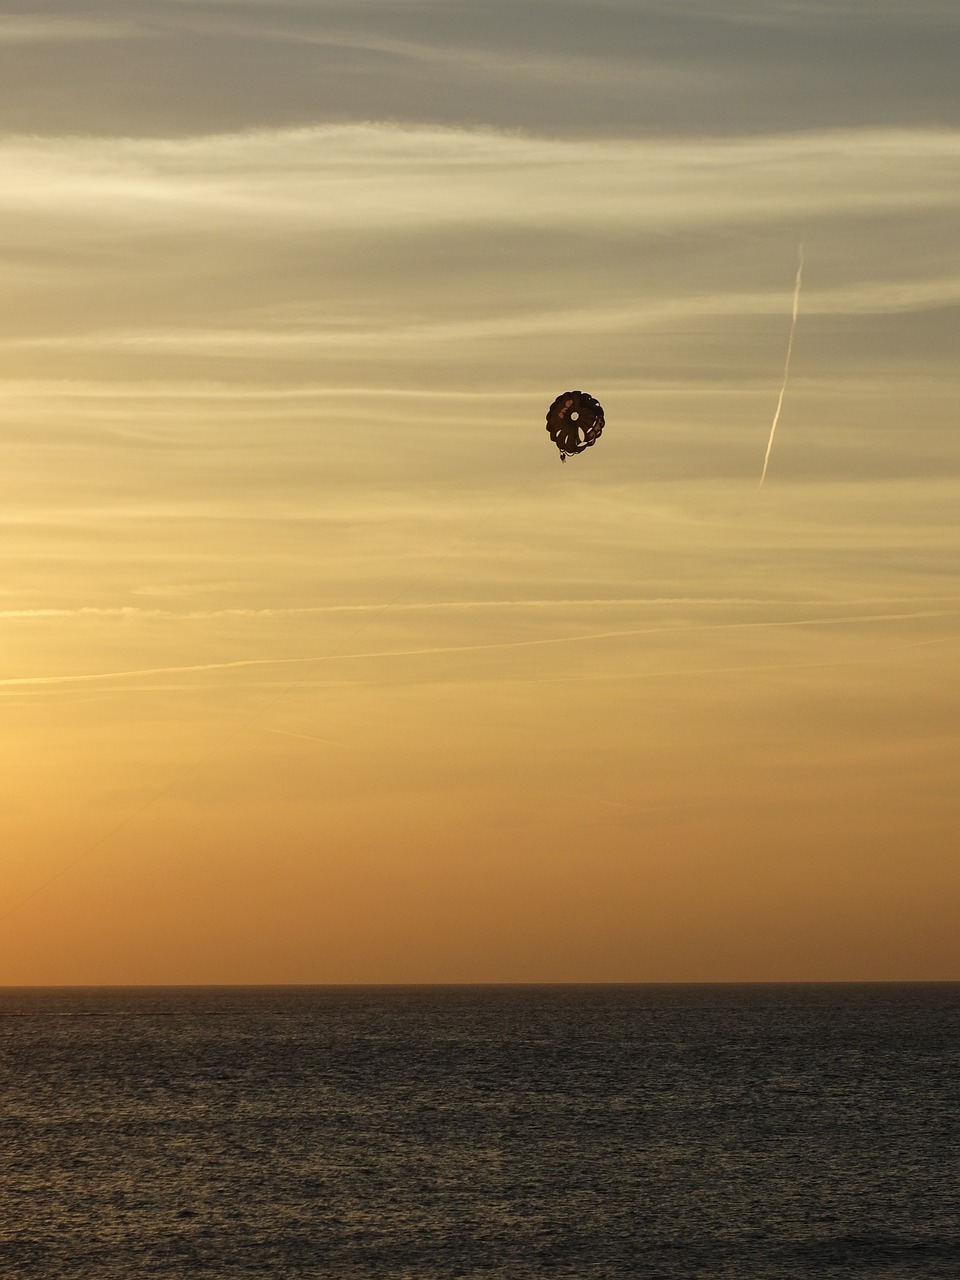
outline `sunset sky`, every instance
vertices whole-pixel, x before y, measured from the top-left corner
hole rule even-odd
[[[0,753],[0,984],[960,979],[960,382],[960,9],[949,0],[533,0],[37,0],[0,18],[0,443]],[[598,445],[562,466],[543,426],[549,402],[570,387],[596,396],[608,423]],[[789,378],[765,484],[757,488],[784,368],[799,244],[806,259]]]

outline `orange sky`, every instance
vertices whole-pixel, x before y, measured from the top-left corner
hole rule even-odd
[[[554,68],[593,57],[610,71],[592,104],[556,106],[525,6],[494,7],[484,34],[467,22],[369,5],[360,19],[284,7],[268,32],[257,5],[194,6],[161,21],[149,6],[0,22],[0,68],[23,82],[3,151],[4,300],[0,333],[3,571],[0,581],[0,983],[599,981],[958,979],[960,622],[956,400],[960,122],[937,92],[940,52],[957,28],[935,5],[914,9],[915,79],[883,94],[821,62],[819,94],[789,90],[804,67],[795,29],[749,28],[739,57],[714,40],[708,76],[692,30],[656,65],[644,63],[657,5],[610,10],[591,47],[578,19],[549,33]],[[601,399],[608,424],[597,447],[561,466],[542,426],[551,399],[577,385]],[[789,385],[764,490],[756,489],[784,364],[798,241],[807,255]],[[165,82],[165,60],[211,57],[207,93]],[[775,45],[789,102],[774,109],[766,68]],[[324,65],[348,85],[336,110],[315,78]],[[253,100],[234,91],[250,56],[262,71]],[[886,45],[863,32],[865,65],[879,71]],[[854,38],[838,7],[834,41]]]

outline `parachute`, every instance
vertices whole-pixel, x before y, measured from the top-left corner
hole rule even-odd
[[[605,421],[602,407],[596,399],[581,390],[563,392],[549,408],[546,418],[546,427],[551,439],[560,451],[561,463],[569,455],[578,454],[594,444],[602,432]]]

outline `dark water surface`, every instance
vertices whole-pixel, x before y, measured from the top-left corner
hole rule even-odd
[[[607,987],[73,989],[0,990],[0,1276],[109,1280],[114,1277],[311,1277],[437,1280],[455,1277],[714,1278],[960,1277],[960,984],[857,986],[619,986]]]

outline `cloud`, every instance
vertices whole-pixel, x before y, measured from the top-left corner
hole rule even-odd
[[[131,39],[143,33],[133,22],[61,17],[8,14],[0,16],[0,46],[35,43],[57,43],[83,41],[118,40]]]
[[[960,155],[960,130],[845,131],[713,141],[568,141],[486,130],[413,128],[371,123],[173,139],[7,138],[0,145],[5,178],[0,204],[9,214],[32,212],[55,218],[94,219],[99,226],[156,226],[156,219],[172,224],[327,227],[400,230],[446,225],[575,226],[612,224],[669,229],[845,212],[958,207],[960,200],[955,174]]]
[[[92,351],[138,351],[170,354],[243,352],[309,354],[324,348],[363,349],[384,344],[402,345],[468,342],[487,339],[538,338],[569,333],[616,334],[714,318],[779,316],[784,310],[783,292],[747,293],[733,291],[709,295],[653,298],[629,308],[582,304],[575,310],[521,311],[505,315],[463,319],[437,317],[435,321],[379,327],[375,324],[346,324],[321,327],[234,328],[131,328],[48,337],[14,339],[2,344],[12,348],[43,350],[67,347]],[[912,312],[960,305],[960,274],[939,279],[861,282],[857,285],[813,291],[804,299],[806,316],[862,316]]]
[[[795,245],[801,236],[810,246],[798,378],[844,378],[909,358],[930,373],[950,368],[946,322],[917,325],[910,318],[960,305],[956,248],[960,130],[851,130],[750,138],[582,141],[503,131],[404,127],[380,122],[165,138],[0,138],[0,213],[6,228],[7,319],[0,323],[0,358],[16,379],[1,415],[17,439],[28,440],[39,417],[61,434],[122,432],[127,443],[206,439],[196,423],[211,423],[210,403],[246,383],[235,423],[263,412],[292,421],[291,393],[337,396],[342,428],[330,457],[359,422],[439,423],[442,395],[460,390],[468,417],[483,409],[464,387],[482,388],[487,403],[512,389],[574,376],[588,385],[753,381],[774,378],[781,362]],[[894,340],[863,325],[862,317],[908,316]],[[175,412],[173,388],[197,388],[192,422]],[[96,378],[113,381],[113,404],[86,405]],[[63,379],[70,411],[53,410],[49,389]],[[371,413],[358,402],[363,389],[391,400]],[[823,340],[833,318],[849,318],[843,339]],[[130,403],[150,381],[155,388],[137,414]]]
[[[795,0],[768,0],[762,7],[752,2],[739,3],[728,0],[721,7],[709,0],[693,0],[684,8],[687,21],[695,20],[694,15],[722,24],[756,27],[772,27],[783,30],[821,29],[826,23],[850,20],[862,23],[863,10],[860,0],[816,0],[812,3],[797,4]],[[956,27],[958,21],[957,11],[951,0],[917,0],[907,8],[898,0],[874,0],[871,6],[871,20],[891,22],[898,26],[922,27],[928,24]],[[675,11],[672,0],[645,0],[646,9],[668,15]]]
[[[707,68],[687,66],[665,56],[649,57],[614,55],[610,49],[591,52],[581,47],[574,52],[551,49],[538,52],[535,47],[471,44],[467,38],[459,43],[442,44],[434,39],[417,40],[336,26],[315,32],[293,25],[286,27],[260,23],[253,20],[232,27],[232,32],[252,39],[296,45],[298,49],[314,46],[332,54],[351,52],[373,55],[395,62],[421,64],[460,83],[466,77],[477,76],[489,81],[512,81],[527,90],[534,86],[555,90],[558,83],[592,84],[592,94],[601,96],[613,86],[636,89],[638,77],[642,77],[645,90],[680,91],[685,87],[703,90],[711,75]],[[209,29],[224,30],[222,22]]]
[[[800,231],[810,247],[803,311],[808,318],[930,311],[960,304],[960,282],[953,245],[959,204],[960,130],[841,131],[732,139],[577,141],[486,130],[419,128],[373,123],[171,138],[0,138],[0,211],[8,231],[11,310],[0,344],[16,352],[23,383],[95,373],[97,352],[114,371],[120,355],[139,374],[178,355],[205,362],[252,354],[261,362],[299,361],[315,380],[318,354],[338,363],[337,381],[377,384],[388,361],[473,359],[483,343],[527,341],[553,347],[575,335],[598,346],[610,335],[653,334],[737,317],[777,321],[789,311],[790,259]],[[359,368],[373,355],[382,362],[375,376]],[[196,380],[201,365],[176,371],[179,379]],[[58,353],[70,348],[78,364],[65,366]],[[249,362],[230,376],[248,376]]]

